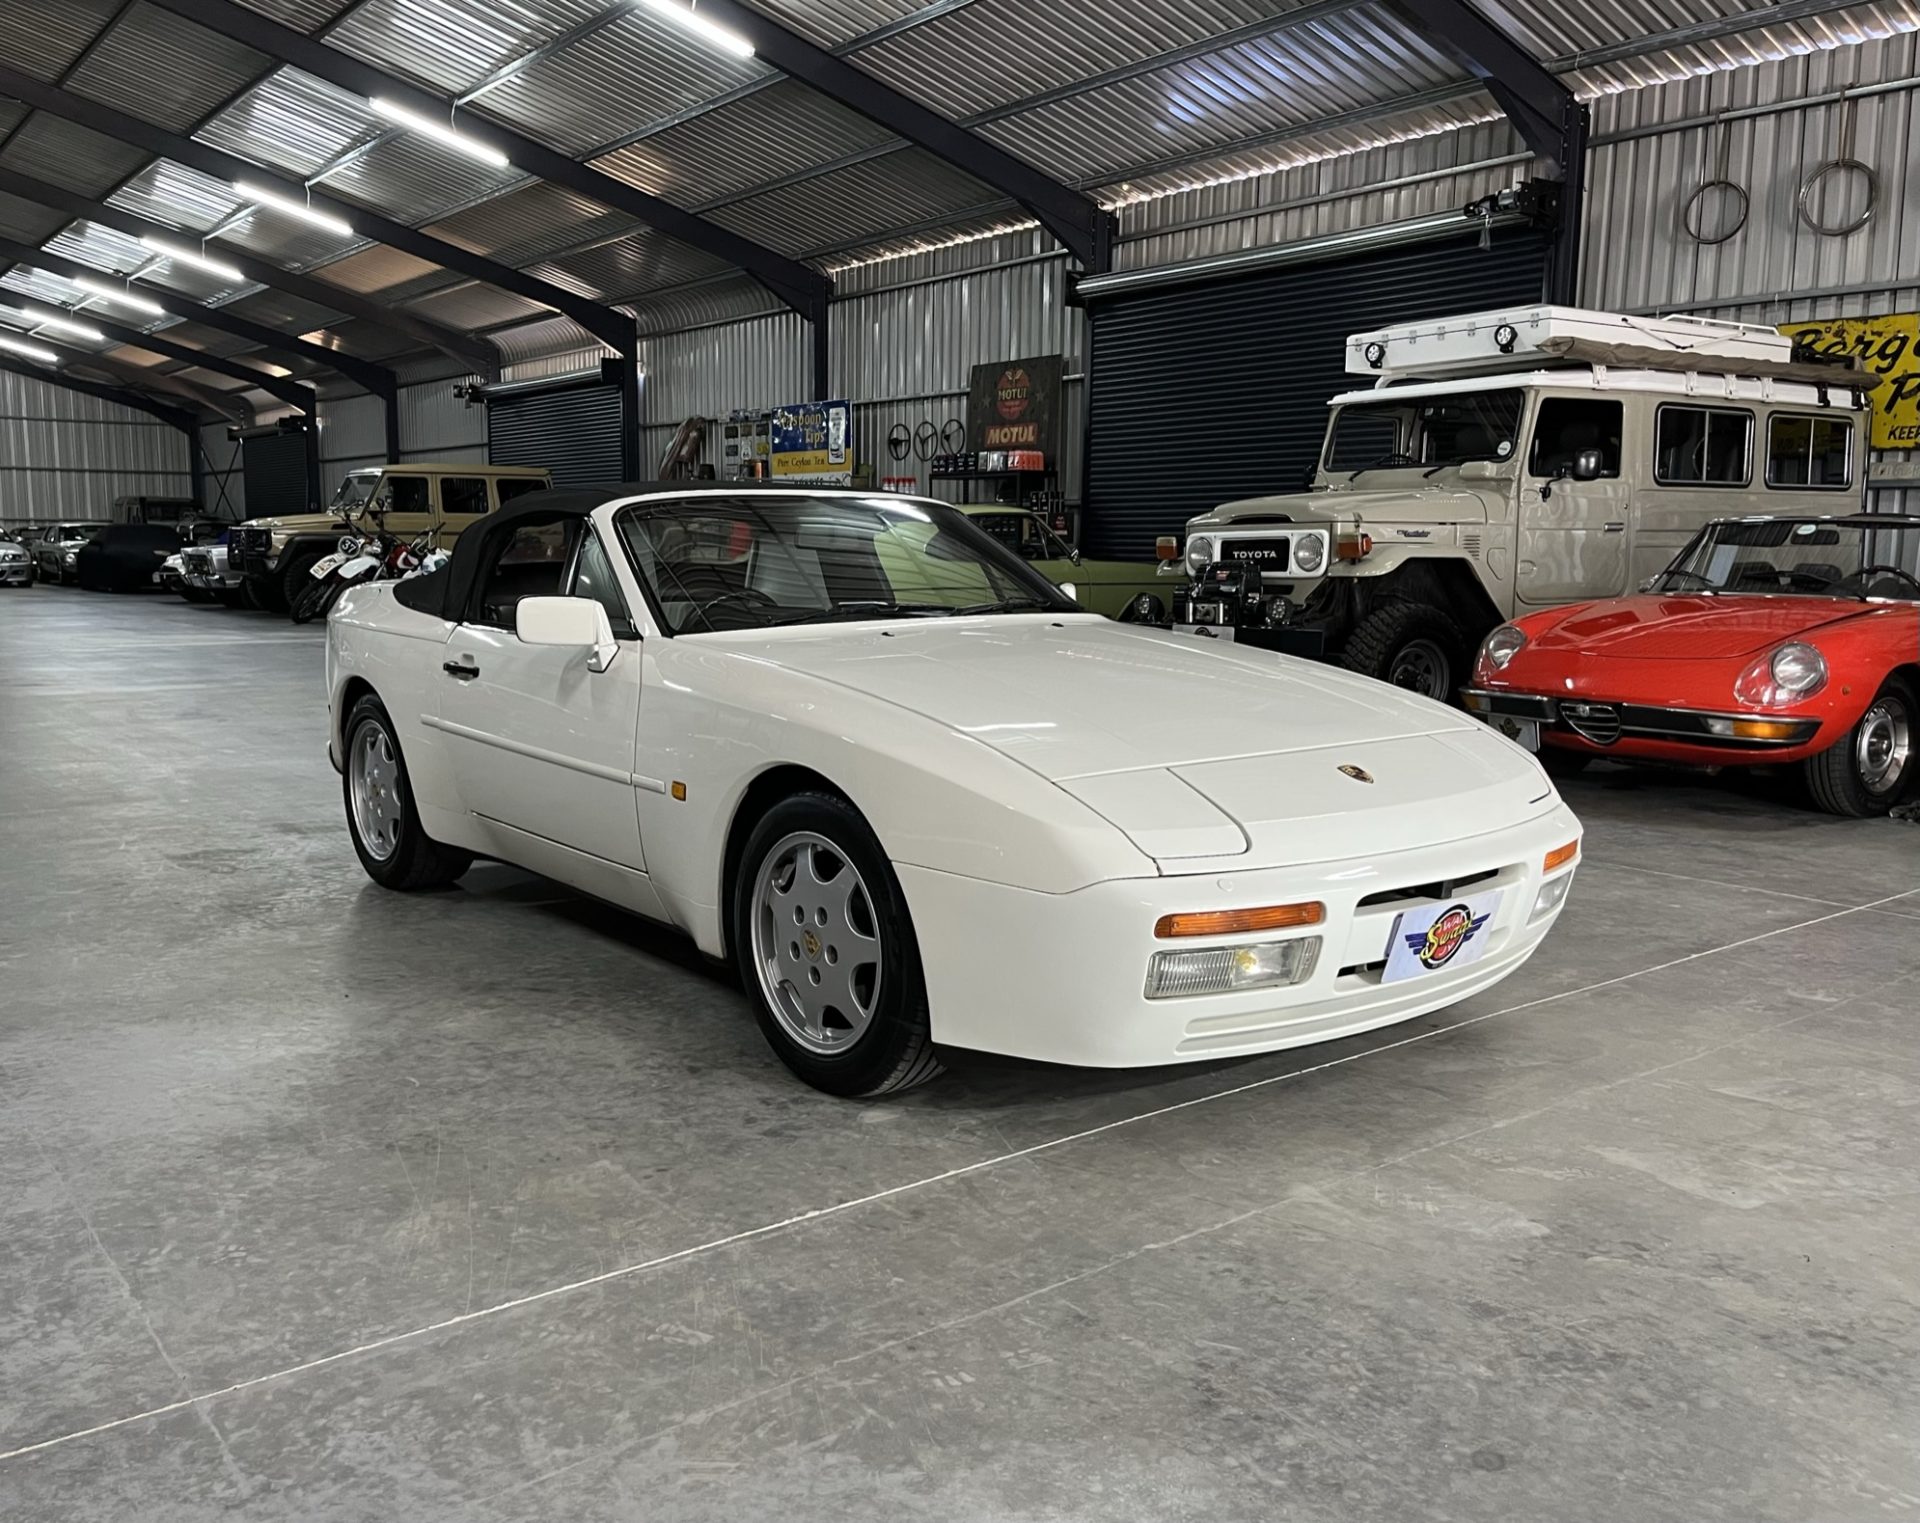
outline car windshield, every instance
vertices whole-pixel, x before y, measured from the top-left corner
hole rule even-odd
[[[1651,591],[1666,593],[1726,593],[1885,598],[1920,602],[1920,520],[1902,517],[1883,524],[1854,519],[1783,519],[1722,521],[1707,525],[1650,586]]]
[[[1071,552],[1033,512],[968,513],[972,522],[990,536],[1026,560],[1069,559]]]
[[[378,473],[350,474],[342,481],[332,501],[331,511],[353,513],[365,506],[380,478]]]
[[[1074,606],[1050,584],[953,508],[892,497],[838,497],[784,494],[739,498],[709,495],[669,505],[629,509],[617,519],[624,542],[668,632],[675,634],[834,621],[988,613],[1073,611]]]
[[[1395,398],[1391,391],[1380,393],[1380,400],[1350,403],[1336,411],[1329,432],[1324,464],[1327,471],[1345,474],[1380,468],[1419,468],[1432,471],[1474,460],[1506,460],[1514,454],[1525,394],[1517,388],[1422,398]]]

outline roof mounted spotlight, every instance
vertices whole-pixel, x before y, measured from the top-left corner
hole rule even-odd
[[[1386,346],[1382,342],[1375,340],[1366,345],[1364,351],[1364,358],[1370,367],[1377,370],[1382,368],[1386,355]]]
[[[1494,343],[1501,353],[1510,354],[1514,352],[1518,338],[1517,330],[1512,324],[1504,323],[1496,328],[1493,335]]]

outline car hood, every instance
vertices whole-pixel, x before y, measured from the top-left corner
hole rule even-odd
[[[1553,806],[1554,794],[1532,758],[1485,727],[1444,706],[1328,666],[1079,615],[936,620],[708,636],[742,656],[873,696],[978,742],[1049,779],[1105,818],[1169,871],[1197,871],[1210,858],[1238,868],[1324,861],[1361,852],[1410,849],[1495,829]]]
[[[350,521],[343,514],[329,513],[311,513],[251,519],[233,527],[252,529],[264,529],[276,532],[304,533],[337,531],[343,523]]]
[[[1529,632],[1529,644],[1540,651],[1589,657],[1646,660],[1696,660],[1728,659],[1756,653],[1782,641],[1860,616],[1872,607],[1852,600],[1792,595],[1723,594],[1719,595],[1646,595],[1599,602],[1575,608],[1538,633]]]
[[[1484,519],[1487,515],[1487,501],[1477,492],[1455,487],[1427,486],[1372,489],[1320,491],[1244,500],[1225,504],[1190,522],[1189,532],[1228,527],[1259,519],[1280,519],[1323,526],[1331,522],[1359,519],[1362,523],[1429,522],[1449,523]]]

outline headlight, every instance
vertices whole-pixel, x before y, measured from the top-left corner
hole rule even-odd
[[[77,550],[66,550],[63,554],[63,563],[70,565],[75,564],[77,560]]]
[[[1526,635],[1517,627],[1510,623],[1499,627],[1488,636],[1482,647],[1480,663],[1487,671],[1503,671],[1515,656],[1528,643]]]
[[[1320,535],[1308,535],[1294,539],[1292,547],[1292,564],[1294,569],[1309,574],[1317,573],[1325,562],[1325,541]]]
[[[1150,999],[1192,997],[1295,985],[1312,977],[1321,949],[1322,937],[1310,936],[1275,942],[1154,953],[1149,965],[1145,994]]]
[[[1788,642],[1756,660],[1745,669],[1735,683],[1735,695],[1743,703],[1757,707],[1774,707],[1789,704],[1818,692],[1827,684],[1829,673],[1827,664],[1817,648],[1801,642]]]
[[[1185,564],[1188,574],[1197,577],[1213,560],[1213,541],[1203,536],[1196,536],[1189,539],[1186,551]]]

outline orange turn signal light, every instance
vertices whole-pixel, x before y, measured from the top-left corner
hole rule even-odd
[[[1551,873],[1575,859],[1579,851],[1579,841],[1574,841],[1552,850],[1545,856],[1542,873]]]
[[[1178,536],[1167,535],[1156,538],[1156,559],[1163,562],[1179,559],[1180,551]]]
[[[1745,739],[1764,740],[1786,740],[1794,738],[1802,727],[1794,722],[1752,719],[1733,719],[1729,726],[1734,737]]]
[[[1325,918],[1325,906],[1318,901],[1244,909],[1181,913],[1163,916],[1156,923],[1155,936],[1161,939],[1278,930],[1321,924]]]
[[[1363,533],[1340,534],[1336,539],[1335,550],[1336,559],[1356,561],[1369,555],[1373,547],[1373,541],[1370,535]]]

